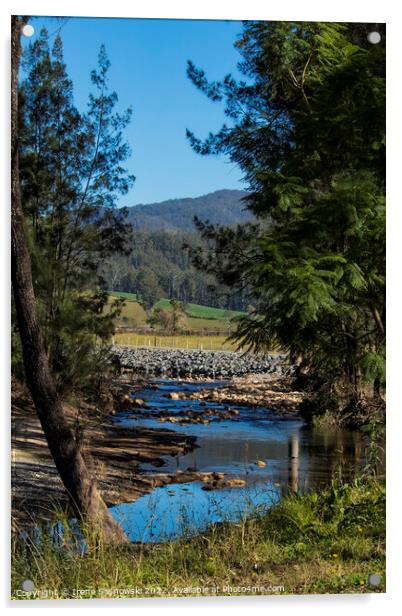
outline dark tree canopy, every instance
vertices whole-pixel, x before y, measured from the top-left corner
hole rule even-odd
[[[238,82],[229,75],[220,82],[209,82],[203,71],[189,61],[188,75],[195,86],[212,100],[224,103],[228,122],[219,132],[202,140],[187,130],[191,147],[201,154],[224,154],[240,166],[249,188],[248,205],[258,218],[258,225],[242,225],[235,231],[198,222],[201,233],[210,242],[211,252],[193,251],[194,262],[236,288],[246,283],[251,285],[254,303],[258,306],[254,314],[240,321],[236,336],[237,340],[255,350],[276,346],[288,350],[293,358],[328,382],[347,382],[354,395],[359,395],[366,381],[377,389],[384,383],[385,361],[385,27],[377,24],[383,40],[379,45],[370,45],[366,36],[374,27],[368,24],[266,22],[245,22],[242,35],[235,44],[243,56],[239,68],[245,78]]]

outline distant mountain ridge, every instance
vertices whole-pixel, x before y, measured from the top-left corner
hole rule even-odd
[[[240,200],[248,193],[240,190],[223,189],[195,198],[183,198],[167,200],[162,202],[147,204],[139,204],[128,208],[128,221],[133,225],[134,229],[144,229],[152,231],[161,230],[195,232],[194,216],[198,216],[202,220],[209,220],[212,224],[233,225],[252,219],[253,215],[246,208],[245,203]]]

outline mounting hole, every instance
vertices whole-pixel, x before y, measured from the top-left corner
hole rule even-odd
[[[368,583],[372,586],[378,586],[381,582],[381,576],[377,574],[370,574],[368,577]]]
[[[34,589],[34,584],[32,580],[28,579],[27,579],[23,581],[20,588],[26,592],[32,592]]]
[[[381,39],[381,35],[380,33],[376,31],[371,31],[367,36],[368,41],[372,44],[376,44],[380,43]]]
[[[22,29],[22,34],[27,37],[31,37],[34,33],[34,27],[30,24],[25,24]]]

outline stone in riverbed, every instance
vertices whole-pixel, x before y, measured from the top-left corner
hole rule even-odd
[[[210,473],[204,473],[202,474],[201,474],[200,478],[202,482],[209,482],[211,480],[212,476],[212,474]]]
[[[225,487],[243,487],[246,483],[246,481],[242,479],[236,478],[232,478],[234,479],[229,479],[225,481]]]
[[[212,475],[214,479],[213,481],[208,481],[202,488],[204,491],[209,491],[226,488],[233,488],[242,487],[246,484],[245,480],[238,478],[225,479],[223,478],[216,479],[215,476],[217,473],[213,473]],[[221,475],[224,473],[219,473]]]
[[[224,472],[213,472],[212,474],[213,478],[217,480],[221,480],[224,479],[225,475]]]
[[[202,486],[202,490],[207,491],[211,491],[217,488],[215,487],[217,486],[212,485],[214,484],[207,483],[206,484]]]

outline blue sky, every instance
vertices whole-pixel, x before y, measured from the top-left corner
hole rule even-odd
[[[122,110],[131,105],[133,109],[133,119],[126,131],[126,137],[132,149],[132,155],[126,166],[138,178],[129,194],[120,198],[119,206],[153,202],[178,197],[193,197],[224,188],[243,188],[240,170],[225,157],[201,157],[192,151],[185,136],[185,129],[189,128],[201,137],[220,128],[224,120],[222,103],[213,103],[195,88],[185,75],[188,58],[205,70],[209,79],[219,79],[229,72],[238,77],[236,66],[241,57],[232,44],[241,30],[241,23],[233,21],[209,21],[94,18],[70,18],[66,21],[40,17],[31,20],[36,36],[43,24],[48,28],[51,43],[60,24],[67,70],[74,84],[75,102],[79,109],[84,110],[91,87],[90,72],[96,65],[100,45],[104,42],[111,64],[109,86],[119,94],[118,109]]]

